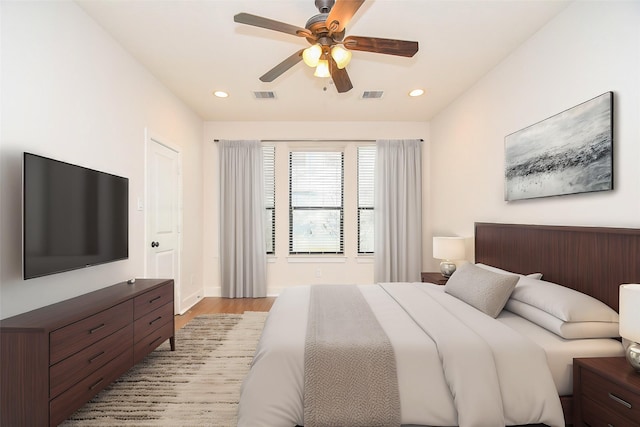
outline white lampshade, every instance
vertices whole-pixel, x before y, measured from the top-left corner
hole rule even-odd
[[[640,284],[622,284],[619,289],[619,332],[622,337],[634,342],[640,343]]]
[[[310,67],[316,67],[320,58],[322,53],[322,47],[318,44],[314,44],[304,50],[302,55],[304,63]]]
[[[329,69],[328,60],[319,60],[317,65],[316,70],[314,73],[314,76],[319,77],[330,77],[331,75]]]
[[[351,59],[352,53],[348,50],[339,45],[335,45],[331,50],[331,55],[335,61],[338,68],[342,69],[347,66]]]
[[[433,257],[437,259],[452,260],[461,260],[465,258],[465,238],[461,237],[433,237]]]

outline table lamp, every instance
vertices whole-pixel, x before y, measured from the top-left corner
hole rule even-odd
[[[440,270],[442,275],[448,278],[455,272],[456,266],[453,260],[460,260],[465,258],[465,238],[461,237],[433,237],[433,258],[444,260],[440,264]]]
[[[632,342],[626,347],[625,354],[628,361],[637,372],[640,373],[640,284],[624,284],[620,286],[619,295],[619,330],[621,337]]]

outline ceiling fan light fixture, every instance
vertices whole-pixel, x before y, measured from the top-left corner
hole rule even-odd
[[[349,63],[353,54],[348,50],[339,45],[335,45],[331,50],[331,55],[335,61],[338,68],[341,69],[345,68]]]
[[[302,55],[304,63],[310,67],[316,67],[322,54],[322,48],[319,44],[315,44],[305,49],[304,50]]]
[[[313,76],[327,78],[331,76],[328,63],[328,60],[319,60],[316,69]]]

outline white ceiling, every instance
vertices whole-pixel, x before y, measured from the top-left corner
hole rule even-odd
[[[81,7],[187,105],[204,119],[210,121],[278,120],[287,121],[335,120],[356,121],[423,121],[432,118],[556,15],[569,3],[564,0],[367,0],[348,25],[346,34],[419,41],[419,52],[412,58],[399,57],[355,51],[347,69],[354,87],[348,93],[338,94],[329,80],[313,77],[313,70],[301,62],[270,83],[263,83],[257,78],[294,52],[309,45],[305,39],[282,33],[235,23],[232,16],[244,12],[303,27],[309,18],[318,13],[312,0],[76,0]],[[255,100],[252,91],[275,90],[277,100]],[[360,99],[365,90],[383,90],[383,99]],[[427,93],[418,99],[406,96],[413,88],[423,88]],[[216,90],[225,90],[231,95],[225,99],[216,98],[211,93]]]

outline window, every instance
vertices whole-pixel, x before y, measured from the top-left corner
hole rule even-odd
[[[289,250],[290,254],[343,254],[343,172],[344,157],[342,152],[316,151],[294,151],[289,154],[290,165],[289,172],[290,197],[289,204],[290,213]]]
[[[265,211],[265,232],[266,254],[275,254],[275,146],[263,146],[264,189]]]
[[[376,146],[362,146],[358,148],[358,158],[357,162],[358,174],[358,202],[358,254],[372,254],[374,251],[374,174],[376,150]]]

